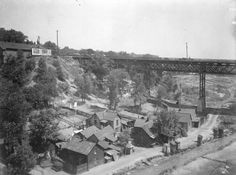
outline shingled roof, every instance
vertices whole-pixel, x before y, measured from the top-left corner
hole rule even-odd
[[[176,112],[176,116],[177,116],[179,122],[186,123],[191,123],[192,121],[191,114],[187,113]]]
[[[92,135],[98,132],[99,131],[101,130],[99,129],[95,126],[93,126],[95,125],[91,126],[81,132],[80,133],[86,138],[88,138]]]
[[[114,136],[115,130],[114,132],[113,128],[109,125],[107,126],[101,130],[93,134],[99,139],[97,140],[104,140],[106,138],[111,141],[114,142],[117,140]]]
[[[88,155],[92,149],[93,149],[96,144],[92,142],[84,141],[80,141],[79,139],[75,138],[73,139],[68,143],[64,146],[64,149],[66,149],[79,153],[84,155]]]
[[[151,121],[147,121],[142,119],[137,119],[135,122],[134,127],[141,128],[145,131],[148,136],[152,138],[155,138],[155,136],[151,131],[150,129],[153,125],[153,121],[149,120]]]
[[[110,111],[102,111],[104,112],[100,112],[96,113],[96,114],[100,120],[103,120],[114,121],[114,119],[118,117],[117,113]]]

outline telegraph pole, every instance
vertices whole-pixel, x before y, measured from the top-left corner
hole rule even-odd
[[[59,51],[58,38],[58,30],[56,31],[57,43],[57,53],[59,56]]]
[[[188,43],[186,41],[186,58],[188,58]]]

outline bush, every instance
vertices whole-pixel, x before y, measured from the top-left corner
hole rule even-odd
[[[26,61],[25,66],[25,71],[28,73],[34,70],[36,66],[35,60],[34,59],[30,59]]]
[[[61,66],[58,60],[54,60],[53,62],[53,66],[56,68],[57,76],[60,81],[65,81],[65,77],[62,70]]]
[[[61,83],[60,81],[58,84],[58,88],[59,92],[65,92],[63,93],[68,94],[70,89],[69,85],[67,84],[69,83],[63,82]]]

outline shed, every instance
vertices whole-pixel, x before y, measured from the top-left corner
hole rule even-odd
[[[85,141],[81,141],[77,139],[73,139],[65,145],[59,155],[65,162],[65,170],[71,173],[76,173],[74,174],[88,170],[93,167],[104,163],[104,153],[103,149],[95,144],[96,143]]]
[[[99,129],[95,126],[91,126],[87,128],[81,132],[77,134],[81,139],[87,139],[94,134],[100,131],[100,129]]]
[[[88,140],[96,143],[100,141],[104,141],[104,140],[110,143],[114,143],[117,139],[114,135],[115,135],[115,132],[111,126],[109,125],[107,126],[101,130],[91,135],[88,139]]]
[[[178,119],[178,123],[180,124],[181,128],[185,129],[187,132],[191,126],[192,128],[192,121],[191,114],[186,113],[176,112],[176,116]]]
[[[152,133],[151,129],[153,125],[153,123],[152,121],[148,121],[140,119],[138,119],[135,122],[133,130],[132,128],[132,132],[131,137],[134,139],[134,143],[139,146],[150,147],[155,143],[156,134]]]
[[[100,121],[101,127],[101,128],[105,127],[109,125],[117,132],[120,132],[121,130],[121,123],[120,118],[117,114],[116,112],[112,111],[105,111],[101,112],[97,112],[96,114]]]

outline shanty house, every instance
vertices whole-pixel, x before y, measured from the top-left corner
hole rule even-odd
[[[6,42],[0,41],[0,63],[4,63],[7,56],[11,55],[16,57],[18,53],[18,51],[22,51],[22,54],[24,58],[27,58],[33,55],[51,55],[51,50],[43,48],[41,47],[43,46],[29,44],[21,43]]]
[[[120,111],[118,114],[121,120],[121,122],[122,130],[126,130],[131,128],[134,127],[134,124],[137,119],[142,119],[146,118],[142,115],[133,113],[126,111],[122,110],[124,111]]]
[[[99,117],[95,114],[93,115],[91,115],[91,116],[87,118],[86,122],[86,126],[88,127],[92,126],[96,126],[97,128],[101,129],[101,125]]]
[[[156,135],[153,133],[152,133],[151,129],[153,125],[153,122],[151,121],[147,121],[142,119],[137,119],[135,122],[133,130],[132,128],[132,133],[131,135],[134,140],[133,139],[135,145],[146,147],[151,147],[155,142]]]
[[[115,142],[118,139],[115,136],[115,132],[111,126],[109,125],[107,126],[101,130],[96,132],[97,133],[92,134],[88,139],[88,141],[95,142],[93,143],[98,143],[100,141],[105,141],[111,144]]]
[[[187,113],[176,112],[177,120],[178,118],[178,123],[180,124],[181,128],[185,129],[185,131],[188,131],[192,126],[192,121],[191,114]]]
[[[114,132],[120,132],[121,130],[121,122],[120,118],[117,114],[116,112],[108,111],[102,111],[104,112],[100,112],[96,113],[96,114],[100,121],[101,127],[102,128],[103,128],[109,125],[116,131]]]
[[[32,48],[37,46],[30,44],[19,43],[7,42],[0,41],[0,57],[2,56],[4,60],[7,55],[17,56],[17,53],[20,49],[22,52],[24,57],[26,58],[31,56],[32,54]]]
[[[99,129],[95,126],[91,126],[82,131],[76,134],[75,133],[75,137],[76,137],[82,140],[86,140],[94,134],[100,131],[100,129]]]
[[[92,142],[85,141],[81,141],[75,138],[74,138],[62,148],[59,155],[63,160],[65,162],[64,167],[65,171],[70,172],[68,173],[76,174],[80,172],[86,171],[96,166],[104,163],[104,153],[103,149],[99,146]]]

